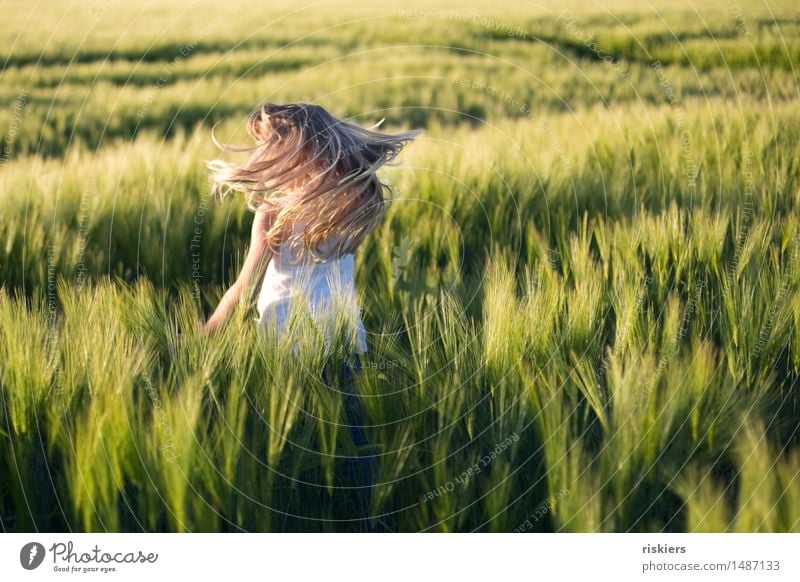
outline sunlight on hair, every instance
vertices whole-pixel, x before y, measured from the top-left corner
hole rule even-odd
[[[219,160],[208,160],[213,194],[223,198],[232,192],[244,193],[249,209],[257,211],[265,206],[278,208],[279,212],[267,238],[271,250],[276,253],[283,242],[288,241],[299,250],[299,254],[318,261],[354,252],[365,236],[378,224],[388,205],[387,193],[392,187],[377,176],[378,168],[393,162],[405,145],[416,137],[422,130],[409,131],[393,135],[375,131],[336,118],[319,105],[303,103],[279,105],[264,102],[249,115],[247,130],[256,143],[251,147],[239,147],[222,144],[214,138],[214,142],[224,151],[235,152],[253,151],[247,162],[238,165]],[[294,227],[297,223],[305,225],[305,229],[298,233]]]

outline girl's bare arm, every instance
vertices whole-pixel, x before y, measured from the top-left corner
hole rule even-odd
[[[253,221],[249,250],[238,278],[225,293],[216,309],[205,324],[200,324],[201,331],[207,333],[215,331],[223,325],[234,311],[244,291],[252,289],[254,294],[258,281],[263,275],[264,270],[269,259],[269,251],[265,237],[275,219],[277,212],[276,207],[265,205],[260,207]]]

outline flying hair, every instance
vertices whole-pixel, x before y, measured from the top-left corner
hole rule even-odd
[[[318,261],[353,252],[367,235],[376,227],[388,207],[391,187],[377,176],[379,167],[392,163],[406,144],[414,139],[422,130],[414,130],[392,135],[369,129],[335,117],[319,105],[306,103],[279,104],[263,103],[249,115],[246,129],[256,143],[248,148],[221,144],[212,133],[213,142],[224,151],[233,152],[253,151],[249,160],[239,165],[217,160],[206,162],[211,172],[212,194],[222,198],[232,192],[243,192],[250,210],[271,209],[278,213],[267,235],[267,244],[274,254],[287,241],[298,255]]]

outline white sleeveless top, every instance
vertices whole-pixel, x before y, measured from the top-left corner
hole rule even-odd
[[[357,352],[363,353],[367,351],[366,336],[355,291],[353,254],[348,254],[322,262],[313,262],[309,257],[293,263],[295,256],[288,244],[284,243],[279,253],[273,255],[268,263],[257,302],[259,327],[275,323],[279,332],[284,332],[289,319],[292,302],[301,299],[307,302],[314,321],[322,329],[327,346],[330,341],[332,307],[345,310],[347,321],[352,322]],[[337,244],[332,240],[331,245]]]

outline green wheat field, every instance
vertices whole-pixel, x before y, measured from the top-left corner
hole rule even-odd
[[[0,514],[2,531],[240,531],[629,532],[800,532],[800,84],[800,10],[794,0],[458,2],[298,2],[105,0],[33,3],[12,0],[3,4],[0,57]],[[382,175],[396,187],[386,218],[356,254],[357,281],[370,348],[355,386],[365,404],[369,451],[354,449],[340,391],[322,379],[322,370],[341,361],[348,338],[323,356],[314,328],[300,315],[294,323],[308,350],[257,335],[255,308],[243,302],[226,329],[207,339],[193,325],[211,313],[244,259],[252,216],[241,198],[211,199],[204,161],[220,156],[210,137],[245,144],[244,117],[263,100],[316,102],[341,117],[388,131],[425,130]],[[342,486],[346,459],[370,452],[377,455],[380,472],[372,488]],[[368,492],[367,516],[352,511],[354,494]]]

